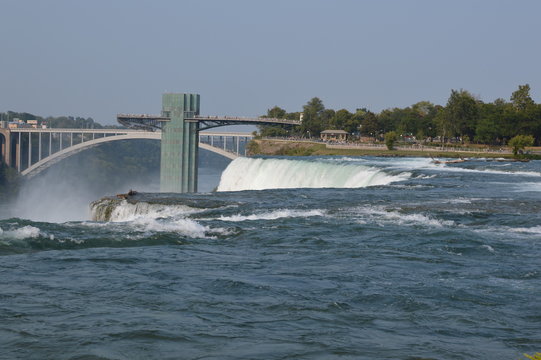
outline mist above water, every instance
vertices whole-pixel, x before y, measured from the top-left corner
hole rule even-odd
[[[17,198],[10,211],[10,216],[38,221],[59,222],[86,220],[90,218],[90,212],[89,203],[101,197],[113,195],[117,193],[126,192],[130,189],[139,189],[143,191],[154,192],[159,190],[159,179],[157,174],[148,177],[154,177],[155,181],[146,181],[142,179],[120,178],[110,183],[105,179],[99,183],[93,182],[85,175],[86,171],[73,167],[69,169],[65,166],[54,166],[47,171],[25,182],[22,187]]]

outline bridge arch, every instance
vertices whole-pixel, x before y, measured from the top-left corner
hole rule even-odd
[[[144,139],[157,140],[161,140],[161,132],[135,132],[120,135],[106,136],[87,141],[68,147],[46,157],[30,166],[21,172],[21,175],[28,177],[32,177],[56,163],[62,160],[78,153],[82,151],[99,145],[105,143],[115,141]],[[200,142],[198,147],[213,152],[232,160],[238,157],[238,155],[205,143]]]

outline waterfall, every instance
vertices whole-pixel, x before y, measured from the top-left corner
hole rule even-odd
[[[389,173],[380,168],[349,162],[342,162],[338,159],[315,158],[296,160],[276,158],[237,158],[229,165],[223,173],[217,191],[232,191],[286,188],[358,188],[379,185],[386,185],[394,182],[408,179],[411,174],[406,172],[395,174]]]

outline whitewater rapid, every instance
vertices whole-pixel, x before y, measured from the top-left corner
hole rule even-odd
[[[371,186],[386,185],[396,182],[406,180],[412,175],[408,172],[400,172],[392,174],[380,168],[365,165],[336,159],[332,161],[320,158],[297,160],[270,158],[236,158],[223,173],[217,191],[231,191],[277,189],[300,188],[359,188]]]

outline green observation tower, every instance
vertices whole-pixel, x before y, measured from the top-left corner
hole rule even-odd
[[[160,187],[161,192],[197,192],[197,187],[198,137],[199,122],[186,120],[192,119],[199,115],[200,105],[200,95],[196,94],[171,93],[167,93],[162,95],[162,116],[171,119],[162,125],[161,146]]]

